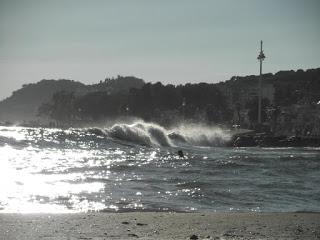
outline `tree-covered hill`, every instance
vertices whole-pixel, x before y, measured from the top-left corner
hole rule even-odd
[[[61,80],[41,80],[40,82],[32,84],[25,84],[22,88],[18,90],[13,92],[11,96],[7,98],[0,102],[0,120],[4,121],[8,121],[17,122],[24,120],[31,120],[35,118],[37,114],[38,109],[41,104],[50,100],[55,92],[62,91],[62,90],[67,91],[79,92],[79,93],[87,91],[85,85],[79,82],[68,80],[63,79]]]
[[[67,92],[72,92],[76,97],[88,94],[94,92],[104,92],[108,94],[111,94],[123,92],[128,92],[132,88],[140,88],[146,83],[141,79],[130,76],[117,76],[117,78],[107,78],[103,81],[97,84],[87,85],[76,81],[63,79],[57,80],[42,80],[36,83],[22,85],[23,87],[13,92],[11,96],[0,102],[0,121],[21,122],[25,120],[29,121],[34,120],[37,116],[39,107],[43,104],[51,101],[54,94],[62,91]]]
[[[280,71],[274,74],[271,73],[263,74],[262,83],[262,89],[272,88],[273,90],[269,100],[275,105],[280,106],[286,106],[294,104],[310,104],[318,102],[320,99],[320,67],[315,69],[302,70],[292,71],[294,70],[286,71]],[[259,81],[259,76],[251,75],[249,76],[235,76],[227,81],[218,83],[217,86],[229,99],[231,104],[235,105],[240,102],[244,105],[247,100],[257,94],[258,83]]]
[[[205,121],[209,123],[236,124],[247,127],[251,127],[257,123],[257,100],[259,76],[251,75],[249,76],[236,76],[226,81],[214,84],[202,83],[180,85],[176,86],[171,84],[165,85],[161,83],[146,83],[141,79],[132,76],[112,78],[108,78],[96,84],[88,85],[69,80],[43,80],[37,83],[25,85],[20,89],[14,92],[11,96],[0,103],[0,121],[18,121],[34,119],[38,115],[63,123],[70,124],[82,122],[91,122],[126,115],[138,117],[148,120],[168,124],[181,119],[186,120]],[[292,71],[280,71],[275,74],[269,73],[263,75],[262,88],[263,101],[262,112],[263,121],[267,122],[274,117],[273,122],[277,121],[278,116],[273,116],[273,112],[280,114],[280,109],[296,105],[310,106],[319,105],[320,97],[320,68],[315,69]]]

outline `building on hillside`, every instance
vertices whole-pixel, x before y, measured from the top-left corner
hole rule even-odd
[[[320,105],[317,104],[313,105],[302,105],[296,104],[286,107],[282,107],[279,116],[277,120],[277,125],[275,131],[276,135],[289,135],[301,137],[320,137]]]

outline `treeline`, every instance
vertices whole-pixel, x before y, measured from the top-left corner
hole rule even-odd
[[[275,88],[274,100],[274,104],[280,106],[287,106],[295,104],[317,104],[320,100],[320,68],[315,69],[310,69],[306,71],[300,70],[296,71],[281,71],[274,75],[273,83]]]
[[[94,85],[88,85],[86,94],[80,94],[70,91],[64,91],[56,92],[50,101],[40,106],[38,111],[40,116],[46,116],[61,123],[68,123],[97,121],[108,118],[113,118],[121,116],[133,116],[141,118],[147,121],[155,121],[165,125],[169,125],[180,120],[200,121],[209,123],[238,124],[242,126],[251,128],[256,124],[258,108],[257,99],[258,76],[233,77],[227,81],[214,84],[203,83],[195,84],[176,85],[157,83],[146,83],[141,79],[133,77],[123,77],[111,78]],[[305,71],[301,70],[296,71],[281,71],[275,74],[263,74],[263,87],[273,92],[262,100],[262,118],[263,122],[276,125],[279,120],[280,114],[285,107],[296,105],[317,105],[320,100],[320,68]]]
[[[132,88],[128,91],[115,92],[101,91],[91,92],[81,96],[77,96],[71,92],[62,91],[54,94],[50,102],[42,105],[39,109],[39,114],[47,116],[57,121],[69,123],[77,121],[97,121],[101,119],[110,118],[121,116],[133,116],[141,118],[147,121],[156,121],[166,125],[170,124],[177,120],[181,120],[181,118],[192,120],[198,120],[217,123],[221,123],[230,120],[232,113],[227,104],[226,97],[218,89],[214,84],[198,83],[200,84],[189,84],[176,86],[172,85],[164,85],[159,82],[154,84],[150,83],[144,84],[142,88]]]
[[[296,105],[314,107],[319,106],[320,96],[320,68],[315,69],[290,71],[280,71],[274,74],[271,73],[263,74],[262,83],[263,96],[262,105],[262,118],[263,122],[271,124],[273,122],[277,122],[279,115],[283,110],[284,108],[293,107]],[[227,96],[229,108],[233,110],[234,113],[233,122],[243,125],[246,122],[246,127],[250,128],[257,123],[258,107],[257,101],[259,76],[251,75],[249,76],[235,76],[227,81],[218,83],[217,86],[225,96]],[[246,117],[251,122],[249,123],[245,121]]]
[[[25,84],[19,89],[13,92],[11,96],[7,98],[0,102],[0,121],[9,121],[13,122],[18,123],[24,120],[30,121],[36,119],[37,110],[42,103],[50,101],[54,93],[61,91],[75,92],[79,93],[83,93],[87,91],[87,86],[79,82],[74,81],[70,80],[61,79],[59,80],[42,80],[36,83],[29,84]]]
[[[136,88],[140,89],[145,84],[144,80],[133,76],[124,76],[119,75],[115,78],[113,77],[109,78],[105,78],[104,82],[102,79],[99,83],[91,85],[87,85],[88,92],[106,91],[108,94],[113,93],[130,92],[128,91],[132,88]]]
[[[291,70],[289,71],[280,71],[274,74],[271,73],[263,74],[263,86],[267,84],[272,85],[274,89],[273,102],[272,104],[279,106],[287,106],[295,104],[316,104],[320,99],[320,67],[315,69],[309,69],[305,71],[301,69],[296,71]],[[233,76],[230,80],[216,84],[218,87],[226,96],[227,94],[231,104],[235,105],[242,100],[243,95],[249,91],[253,87],[258,87],[259,76],[253,75],[247,76]]]

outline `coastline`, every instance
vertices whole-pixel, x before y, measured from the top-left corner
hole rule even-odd
[[[12,240],[17,239],[21,240],[26,239],[58,239],[62,240],[66,239],[92,239],[96,240],[109,239],[213,239],[217,240],[230,239],[320,239],[320,213],[311,212],[287,213],[178,213],[148,212],[106,213],[101,213],[96,212],[92,213],[56,214],[24,214],[0,213],[0,239]]]
[[[307,136],[285,135],[279,135],[276,133],[266,132],[262,132],[251,129],[243,129],[229,128],[225,126],[220,129],[223,129],[230,134],[230,139],[222,143],[219,143],[212,146],[229,147],[257,147],[270,148],[277,147],[281,148],[294,147],[320,147],[320,136]],[[33,128],[48,128],[50,129],[54,127],[47,125],[35,124],[19,124],[18,127]],[[83,129],[87,128],[84,126],[77,126],[67,125],[62,127],[60,125],[59,129],[63,130],[75,128]],[[0,127],[13,127],[14,125],[2,123],[0,121]],[[178,138],[172,133],[167,136],[172,139],[171,140],[176,138],[178,140],[182,139]]]

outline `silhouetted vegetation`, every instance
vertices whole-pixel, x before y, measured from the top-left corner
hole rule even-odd
[[[128,115],[138,117],[150,121],[157,121],[166,124],[170,124],[175,120],[183,118],[191,120],[199,120],[218,123],[228,121],[230,117],[227,106],[226,99],[214,85],[202,83],[198,84],[189,84],[176,86],[172,85],[163,85],[160,83],[152,84],[147,82],[141,89],[133,88],[128,92],[119,92],[111,93],[104,91],[93,92],[77,97],[70,93],[61,92],[54,95],[50,103],[45,104],[39,108],[39,113],[50,117],[58,121],[77,120],[96,121],[102,118],[107,118]]]
[[[21,89],[14,91],[10,97],[0,102],[0,120],[7,121],[20,122],[24,120],[33,120],[37,118],[38,114],[38,110],[40,107],[40,115],[44,116],[46,111],[43,110],[51,106],[51,108],[58,107],[57,100],[52,99],[54,94],[61,91],[68,92],[73,92],[75,97],[82,96],[94,92],[104,92],[109,94],[127,92],[133,87],[140,88],[144,85],[144,81],[141,79],[133,77],[127,77],[119,76],[116,78],[107,78],[99,83],[91,85],[86,85],[76,81],[63,79],[59,80],[42,80],[37,83],[31,84],[24,84]],[[58,119],[63,120],[59,117],[55,113],[56,110],[50,109],[53,111],[45,115],[56,120]],[[50,104],[46,106],[42,106],[40,105],[48,103]],[[70,116],[66,116],[66,118],[70,118]]]
[[[52,99],[50,103],[45,103],[40,106],[38,110],[39,114],[45,115],[48,116],[57,121],[64,122],[68,122],[73,120],[76,115],[76,110],[74,106],[75,97],[73,92],[72,92],[61,91],[54,94],[53,93]]]
[[[155,83],[146,83],[141,79],[133,77],[125,77],[109,78],[92,85],[85,85],[78,82],[67,80],[43,80],[38,83],[25,85],[19,90],[14,92],[11,97],[0,102],[0,120],[10,120],[11,115],[22,119],[27,119],[37,112],[39,116],[51,119],[62,124],[87,123],[122,116],[132,116],[141,118],[148,121],[155,121],[167,126],[178,121],[198,121],[217,124],[238,125],[251,128],[257,124],[257,112],[258,76],[251,75],[242,77],[236,76],[227,81],[214,84],[205,83],[178,85]],[[262,121],[276,131],[280,129],[286,129],[286,135],[293,131],[302,132],[316,132],[319,124],[317,118],[320,95],[320,68],[305,71],[301,70],[296,71],[281,71],[275,74],[268,73],[263,75],[262,90],[263,94],[262,109]],[[306,119],[298,114],[303,111],[312,116]],[[308,129],[304,130],[303,122],[308,122]]]
[[[87,92],[87,86],[79,82],[68,80],[63,79],[61,80],[42,80],[37,83],[33,84],[25,84],[20,90],[14,91],[10,97],[0,102],[0,120],[7,121],[11,121],[34,120],[37,115],[38,109],[42,104],[50,101],[54,93],[61,91],[83,93]]]
[[[256,97],[251,99],[246,103],[246,108],[249,110],[248,113],[249,120],[252,122],[257,122],[258,118],[258,106],[257,101],[258,103],[258,98]],[[264,122],[268,120],[267,109],[270,105],[269,99],[263,98],[261,102],[261,118],[262,122]]]
[[[294,104],[313,104],[317,103],[320,99],[320,68],[316,69],[311,69],[306,71],[300,70],[296,72],[292,71],[281,71],[274,75],[275,81],[274,80],[275,92],[274,98],[275,105],[284,106],[288,106]]]

